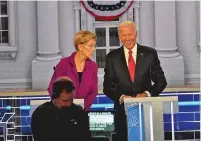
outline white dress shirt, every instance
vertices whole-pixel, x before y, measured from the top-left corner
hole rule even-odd
[[[137,53],[137,44],[135,44],[134,48],[132,50],[132,56],[135,62],[136,65]],[[122,48],[124,48],[124,52],[127,65],[128,66],[129,50],[125,47]]]

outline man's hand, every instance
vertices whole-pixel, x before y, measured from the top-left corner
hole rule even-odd
[[[134,98],[132,96],[122,95],[120,99],[120,101],[124,102],[124,99],[127,98]]]
[[[136,95],[136,98],[144,97],[148,97],[143,93],[140,93]]]

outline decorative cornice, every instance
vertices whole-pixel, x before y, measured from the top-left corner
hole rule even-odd
[[[157,49],[158,55],[159,57],[170,58],[181,56],[177,49],[179,49],[177,47],[171,48],[164,48],[166,49],[162,48],[155,47],[156,51]]]
[[[81,6],[80,1],[74,1],[73,3],[74,7],[74,10],[80,10]]]
[[[135,0],[134,3],[134,7],[136,8],[140,8],[140,1],[139,0]]]

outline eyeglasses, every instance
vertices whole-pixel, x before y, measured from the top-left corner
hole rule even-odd
[[[96,45],[89,45],[85,43],[82,44],[85,45],[87,48],[92,50],[96,48]]]

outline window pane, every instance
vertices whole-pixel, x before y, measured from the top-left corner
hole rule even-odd
[[[7,4],[1,4],[1,15],[7,15]]]
[[[2,17],[1,20],[1,30],[8,30],[8,17]]]
[[[120,43],[118,35],[117,27],[111,27],[113,28],[109,28],[109,38],[110,46],[120,46]]]
[[[2,31],[2,43],[8,43],[8,31]]]
[[[135,22],[135,16],[134,7],[133,10],[133,22]]]
[[[110,51],[117,50],[115,49],[110,49]]]
[[[0,1],[0,4],[7,4],[7,1]]]
[[[105,47],[106,45],[106,29],[104,28],[96,28],[95,31],[97,38],[97,44],[96,42],[97,47]]]
[[[96,63],[98,64],[98,68],[104,68],[105,66],[106,52],[106,50],[104,49],[97,49],[96,52]]]

